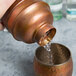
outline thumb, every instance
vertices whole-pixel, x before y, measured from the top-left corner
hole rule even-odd
[[[0,20],[10,6],[17,0],[0,0]],[[4,27],[1,23],[1,20],[0,21],[0,31],[4,29]]]

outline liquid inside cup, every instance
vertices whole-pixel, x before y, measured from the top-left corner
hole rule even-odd
[[[43,47],[39,47],[36,51],[36,53],[35,56],[36,54],[36,59],[40,62],[44,64],[56,65],[64,63],[70,59],[71,55],[71,54],[68,48],[60,44],[52,43],[50,47],[51,47],[51,51],[45,51],[47,50]],[[53,57],[51,57],[51,52],[52,54]],[[52,63],[51,64],[51,60],[54,62]],[[51,58],[52,58],[52,59],[51,59]]]

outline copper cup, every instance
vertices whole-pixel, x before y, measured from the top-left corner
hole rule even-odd
[[[50,58],[48,58],[48,54],[50,54],[50,52],[48,53],[49,52],[45,50],[44,47],[41,47],[37,48],[34,59],[34,66],[35,76],[72,76],[73,66],[72,58],[71,53],[69,49],[63,45],[56,43],[52,43],[51,46],[52,57],[53,55],[52,59],[53,63],[54,64],[50,63]]]

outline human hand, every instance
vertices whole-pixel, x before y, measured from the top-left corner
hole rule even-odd
[[[15,1],[16,0],[0,0],[0,20],[2,17],[8,9]],[[4,27],[1,23],[0,21],[0,31],[4,29]]]

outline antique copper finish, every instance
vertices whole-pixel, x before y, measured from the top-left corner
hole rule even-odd
[[[14,2],[14,4],[9,8],[5,14],[2,19],[2,23],[9,31],[14,37],[16,39],[20,41],[22,41],[28,43],[38,42],[39,45],[43,46],[49,42],[54,36],[56,32],[56,30],[52,25],[53,21],[53,17],[51,11],[50,13],[50,9],[47,3],[44,2],[39,0],[16,0],[18,1]]]
[[[48,55],[48,51],[47,51],[42,47],[37,48],[34,59],[34,66],[35,76],[72,76],[73,66],[73,64],[71,54],[68,48],[60,44],[54,43],[51,45],[51,49],[53,56],[53,64],[49,63],[49,61],[47,57]]]

